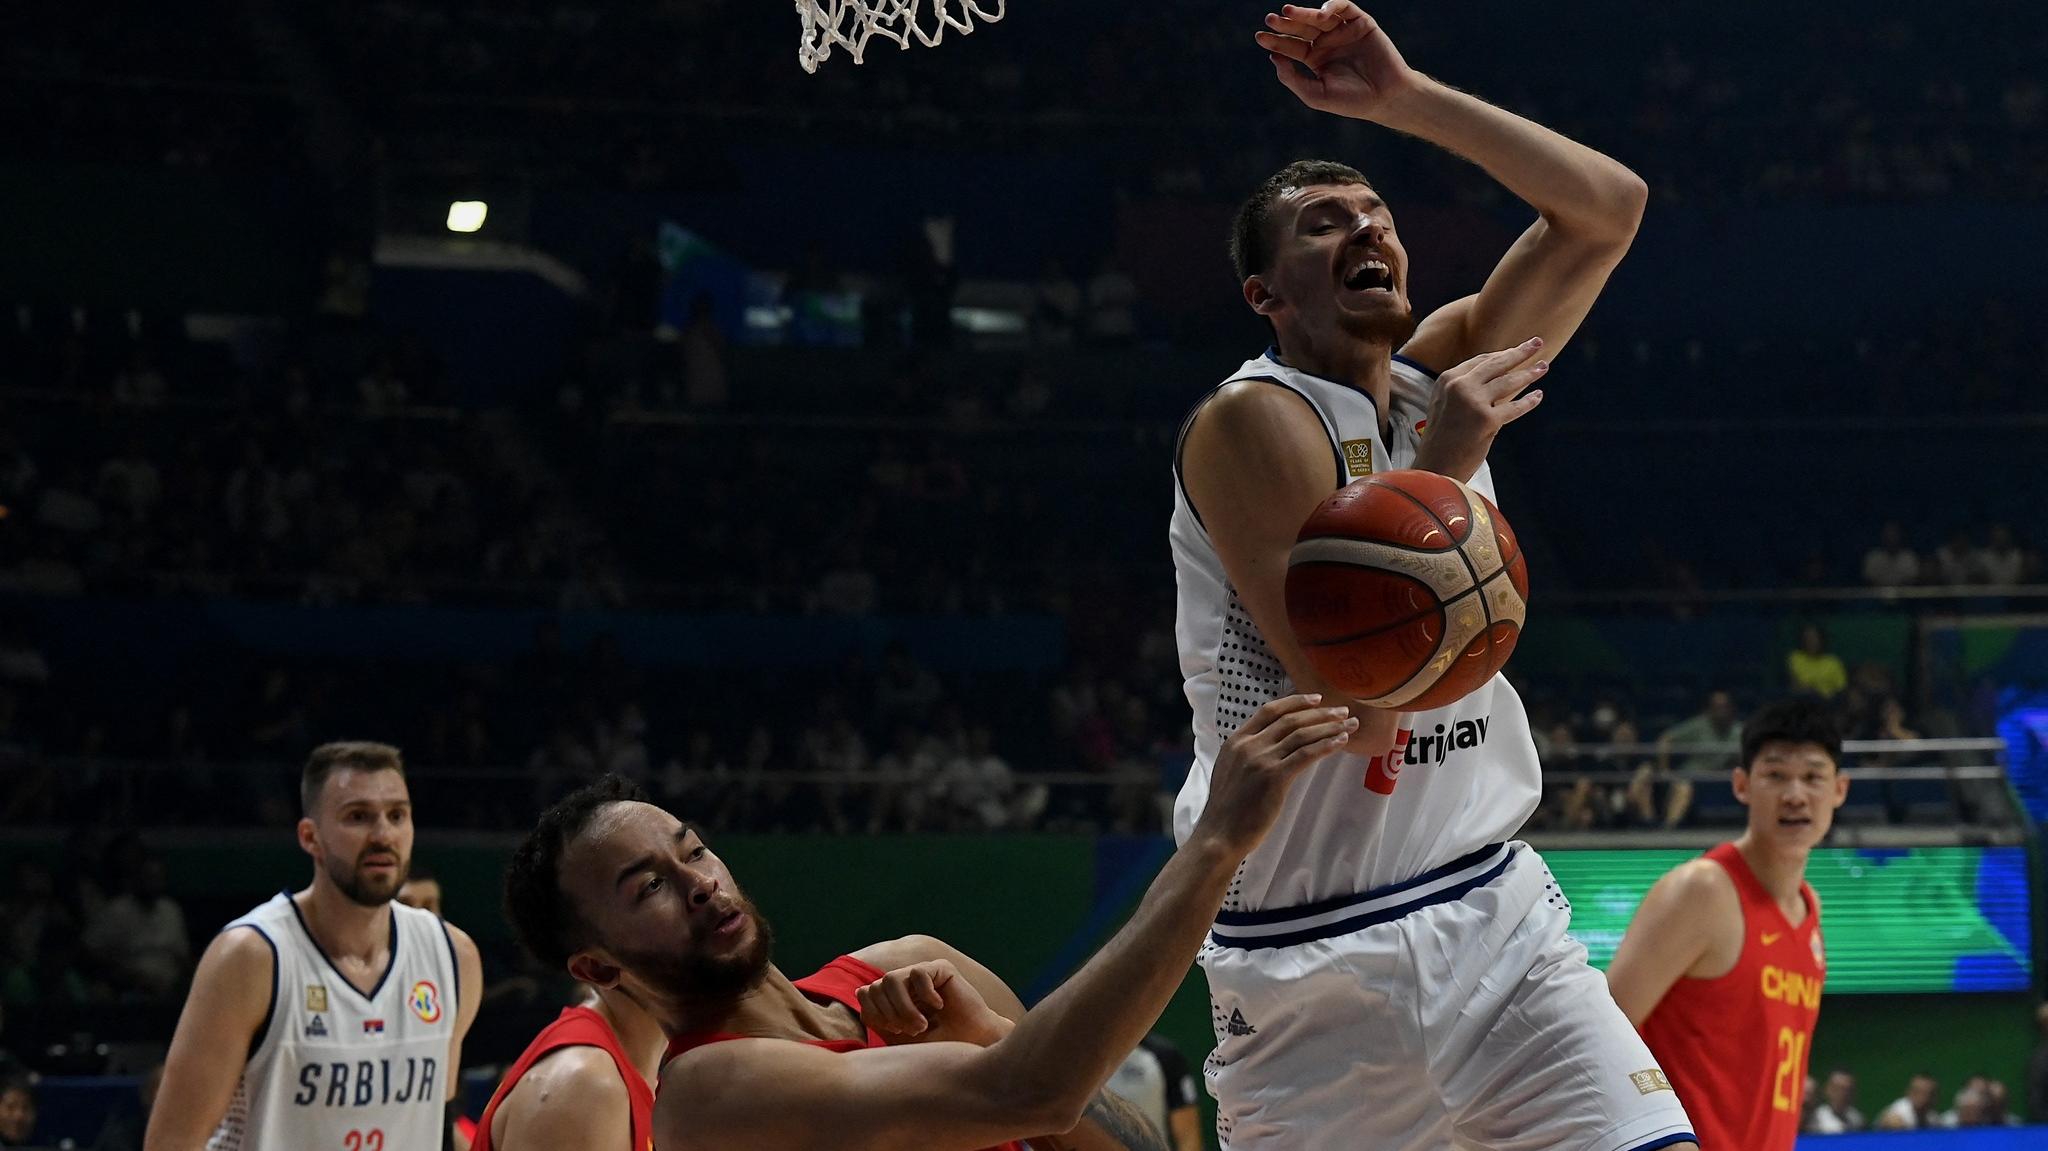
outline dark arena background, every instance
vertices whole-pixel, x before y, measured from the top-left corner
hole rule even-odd
[[[1475,288],[1532,215],[1477,168],[1415,140],[1302,108],[1250,40],[1264,6],[1214,0],[1120,7],[1032,0],[931,47],[876,40],[801,67],[791,4],[713,0],[59,5],[28,0],[0,10],[0,1145],[137,1150],[195,959],[221,925],[311,873],[295,838],[300,765],[322,741],[369,738],[402,747],[418,828],[413,858],[481,949],[488,995],[459,1070],[468,1119],[574,985],[522,956],[499,905],[507,854],[546,803],[605,771],[628,775],[704,831],[778,929],[778,964],[805,972],[858,943],[924,932],[977,956],[1033,1003],[1116,930],[1173,847],[1167,819],[1192,756],[1167,541],[1176,433],[1192,403],[1271,338],[1233,279],[1224,246],[1234,205],[1281,163],[1325,155],[1365,170],[1398,213],[1418,314]],[[1368,5],[1414,66],[1616,157],[1651,189],[1636,242],[1547,381],[1544,406],[1502,432],[1490,460],[1532,573],[1528,626],[1506,672],[1531,708],[1545,797],[1521,836],[1546,853],[1596,966],[1606,964],[1650,882],[1742,825],[1729,782],[1739,717],[1792,690],[1824,695],[1849,738],[1850,797],[1807,873],[1826,908],[1829,973],[1811,1073],[1848,1072],[1871,1119],[1925,1072],[1946,1133],[1802,1136],[1801,1147],[1995,1148],[2048,1145],[2048,1090],[2039,820],[2048,818],[2048,292],[2048,13],[2030,4],[1381,3]],[[1157,1028],[1195,1071],[1217,1040],[1195,970]]]

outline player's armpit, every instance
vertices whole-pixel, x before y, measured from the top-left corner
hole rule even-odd
[[[1606,973],[1611,994],[1631,1023],[1640,1027],[1679,978],[1701,975],[1703,961],[1711,961],[1717,934],[1730,910],[1716,889],[1715,876],[1725,876],[1717,865],[1701,859],[1681,866],[1658,880],[1639,906]],[[1739,952],[1741,921],[1739,900],[1732,907]]]
[[[1072,1123],[1072,1112],[1061,1115],[1061,1100],[1020,1098],[1002,1074],[1002,1061],[988,1050],[956,1042],[864,1049],[840,1054],[792,1042],[756,1038],[709,1045],[677,1057],[664,1071],[656,1105],[656,1142],[661,1151],[716,1151],[737,1146],[759,1151],[890,1151],[911,1145],[929,1151],[973,1151]]]
[[[1280,386],[1243,380],[1220,389],[1195,415],[1181,449],[1181,473],[1187,496],[1214,545],[1233,589],[1299,692],[1321,692],[1329,703],[1350,705],[1362,723],[1350,746],[1369,755],[1391,744],[1397,713],[1365,707],[1329,687],[1313,670],[1288,621],[1284,591],[1289,557],[1303,522],[1340,484],[1332,446],[1320,418],[1300,396]]]
[[[215,937],[201,956],[165,1062],[162,1084],[150,1115],[144,1143],[145,1151],[201,1151],[231,1105],[249,1054],[271,1014],[276,988],[277,957],[271,943],[255,928],[232,928]]]
[[[500,1105],[494,1117],[493,1146],[505,1151],[642,1151],[632,1147],[631,1100],[618,1068],[608,1053],[596,1048],[578,1047],[555,1050],[530,1068]]]

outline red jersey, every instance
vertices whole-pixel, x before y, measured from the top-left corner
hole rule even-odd
[[[1643,1023],[1639,1031],[1667,1075],[1692,1121],[1702,1151],[1791,1151],[1797,1137],[1811,1038],[1817,1019],[1825,972],[1819,900],[1803,881],[1800,892],[1808,913],[1800,925],[1792,925],[1731,842],[1706,852],[1733,880],[1743,910],[1743,949],[1733,969],[1716,979],[1680,978]]]
[[[653,1090],[636,1070],[604,1016],[586,1006],[565,1008],[554,1022],[540,1032],[506,1074],[478,1120],[471,1151],[492,1151],[491,1130],[496,1110],[526,1072],[544,1056],[566,1047],[596,1047],[608,1052],[627,1086],[631,1110],[631,1147],[639,1151],[653,1151]]]
[[[860,1007],[856,994],[857,990],[883,977],[885,972],[851,956],[840,956],[810,976],[794,981],[794,986],[812,999],[843,1004],[859,1015]],[[751,1037],[721,1032],[704,1032],[672,1037],[664,1062],[692,1049],[712,1043]],[[865,1028],[865,1039],[800,1041],[838,1053],[888,1046],[884,1037],[872,1028]],[[1030,1151],[1023,1143],[1008,1142],[988,1151]]]

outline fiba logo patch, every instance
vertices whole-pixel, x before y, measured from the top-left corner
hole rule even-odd
[[[1825,970],[1826,964],[1825,953],[1822,939],[1817,929],[1810,938],[1812,956],[1816,964]]]
[[[1373,440],[1368,439],[1344,440],[1341,445],[1347,474],[1354,479],[1374,474]]]
[[[408,1005],[417,1018],[426,1023],[431,1024],[436,1022],[441,1018],[442,1012],[437,987],[431,981],[420,981],[414,985],[408,999]]]
[[[1641,1095],[1648,1095],[1658,1091],[1669,1091],[1674,1090],[1664,1072],[1657,1068],[1630,1073],[1629,1078]]]

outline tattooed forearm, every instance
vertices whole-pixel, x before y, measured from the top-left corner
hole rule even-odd
[[[1091,1125],[1110,1141],[1106,1146],[1135,1151],[1171,1151],[1163,1135],[1131,1103],[1106,1089],[1097,1092],[1085,1110],[1082,1125],[1069,1136],[1082,1136]],[[1102,1147],[1104,1143],[1083,1141],[1081,1147]]]

